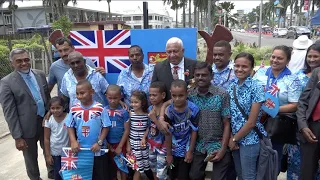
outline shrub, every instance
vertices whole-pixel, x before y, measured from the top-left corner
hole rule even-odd
[[[0,79],[1,79],[5,76],[11,72],[12,72],[12,68],[9,60],[9,54],[10,52],[7,46],[0,45]]]

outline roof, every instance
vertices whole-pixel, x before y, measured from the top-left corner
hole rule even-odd
[[[112,20],[110,21],[105,21],[89,22],[74,22],[73,25],[78,26],[82,26],[95,25],[99,25],[114,24],[123,24],[121,25],[125,24],[125,21],[116,21]]]
[[[90,9],[88,9],[72,6],[65,6],[66,9],[78,10],[82,10],[96,12],[104,13],[108,13],[108,11],[102,11]],[[20,7],[16,10],[27,10],[38,9],[42,9],[45,7],[41,6],[31,6],[27,7]],[[9,9],[7,8],[0,8],[0,10],[9,11]],[[111,12],[111,14],[116,15],[120,15],[122,14]],[[50,8],[48,7],[48,9],[52,9]]]
[[[134,9],[124,10],[117,12],[118,13],[122,14],[123,16],[128,15],[142,15],[143,13],[143,9],[139,6]],[[148,9],[148,14],[151,15],[155,15],[155,14],[157,15],[170,16],[170,15],[167,9],[165,8],[160,8],[156,10],[152,9]]]

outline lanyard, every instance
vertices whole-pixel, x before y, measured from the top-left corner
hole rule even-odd
[[[270,73],[269,71],[266,87],[266,91],[268,91],[273,83],[274,84],[276,85],[277,83],[277,81],[279,77],[283,77],[284,72],[284,68],[279,75],[273,80],[272,81],[270,85],[269,82],[271,78],[272,69],[271,71],[270,69]]]

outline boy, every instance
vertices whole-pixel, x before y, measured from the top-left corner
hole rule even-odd
[[[174,80],[171,85],[171,95],[173,103],[168,106],[165,111],[165,118],[169,123],[172,127],[171,129],[171,133],[165,137],[167,151],[167,155],[166,159],[169,166],[174,168],[169,170],[170,179],[189,180],[189,172],[191,165],[194,150],[197,137],[197,133],[198,129],[197,127],[198,121],[199,108],[193,103],[187,100],[188,93],[187,92],[187,85],[185,81],[181,80]]]
[[[164,180],[167,179],[167,168],[165,156],[166,156],[166,151],[164,142],[165,136],[158,130],[157,126],[159,126],[158,118],[160,113],[161,108],[164,102],[166,95],[165,83],[158,81],[154,82],[150,85],[149,92],[149,98],[152,105],[149,108],[149,115],[148,115],[151,120],[148,130],[145,134],[141,142],[142,146],[146,146],[146,141],[149,146],[149,159],[150,167],[153,173],[154,179]]]
[[[109,85],[107,89],[106,95],[109,105],[105,107],[105,109],[108,113],[111,121],[111,125],[110,130],[107,137],[107,140],[110,146],[109,157],[110,158],[109,162],[112,164],[110,168],[111,175],[112,179],[117,179],[117,167],[113,159],[115,155],[120,155],[121,151],[125,156],[126,152],[126,144],[129,134],[130,125],[129,122],[129,115],[128,111],[121,106],[120,103],[122,97],[121,94],[121,89],[119,86],[115,85]],[[126,173],[122,171],[120,171],[121,177],[122,180],[125,180],[127,177]]]
[[[83,148],[89,148],[95,153],[92,180],[103,180],[108,179],[106,172],[107,166],[107,158],[106,154],[100,151],[101,148],[106,148],[105,139],[107,135],[109,130],[109,126],[111,126],[110,120],[108,114],[104,110],[103,105],[93,100],[94,91],[91,84],[88,80],[79,81],[76,87],[76,93],[77,97],[80,102],[71,108],[69,117],[67,120],[66,125],[68,128],[68,132],[71,144],[71,148],[74,153],[80,151],[80,147]]]

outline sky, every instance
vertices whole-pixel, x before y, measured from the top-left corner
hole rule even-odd
[[[138,5],[142,10],[143,5],[143,1],[133,0],[129,1],[121,0],[112,0],[110,4],[111,10],[111,12],[120,12],[123,10],[127,10],[138,9]],[[99,10],[108,12],[108,5],[106,0],[101,0],[100,2],[97,0],[85,1],[87,0],[78,0],[77,5],[75,6],[88,9],[89,9]],[[245,10],[245,13],[247,13],[260,4],[261,0],[225,0],[225,1],[232,2],[235,4],[235,9],[230,13],[235,13],[237,9],[238,10],[241,9]],[[170,9],[170,6],[164,5],[162,1],[160,0],[146,0],[148,3],[148,8],[153,10],[154,11],[158,10],[160,6],[161,9],[167,8],[169,12],[170,16],[171,16],[175,19],[175,11]],[[21,2],[17,0],[16,4],[20,7],[33,6],[37,6],[42,5],[42,0],[25,0]],[[181,21],[182,8],[177,12],[179,13],[178,20]],[[67,5],[72,6],[72,2]],[[268,2],[268,0],[264,0],[264,2]],[[7,7],[7,4],[5,4],[4,7]],[[224,1],[220,0],[219,2],[224,2]]]

